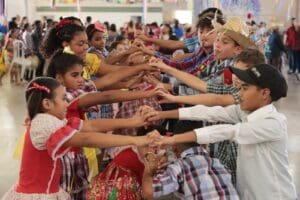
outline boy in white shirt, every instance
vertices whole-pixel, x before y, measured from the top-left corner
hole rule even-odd
[[[195,106],[172,111],[158,112],[157,118],[178,118],[184,120],[205,120],[213,122],[223,121],[229,123],[200,128],[195,130],[171,137],[165,137],[159,140],[157,144],[172,144],[196,141],[200,144],[207,144],[230,139],[236,141],[239,145],[237,163],[237,190],[242,200],[288,200],[297,199],[295,186],[288,168],[287,137],[287,120],[285,116],[277,111],[272,103],[287,95],[287,85],[286,81],[280,72],[272,66],[265,64],[260,64],[246,70],[242,70],[231,67],[230,69],[242,82],[241,88],[239,92],[240,96],[240,104],[226,107],[214,106],[216,107],[208,107],[200,105]]]

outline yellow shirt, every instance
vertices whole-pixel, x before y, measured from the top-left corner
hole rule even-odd
[[[101,64],[101,60],[96,54],[88,53],[87,54],[85,60],[84,59],[85,65],[83,69],[83,76],[85,79],[90,80],[91,78],[91,76],[95,76],[99,71]]]

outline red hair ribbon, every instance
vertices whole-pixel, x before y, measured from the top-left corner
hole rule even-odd
[[[29,92],[29,91],[37,89],[37,90],[41,90],[45,91],[49,94],[50,93],[50,89],[48,87],[40,85],[35,82],[33,82],[32,87],[30,87],[25,91]]]
[[[66,19],[62,19],[55,27],[57,29],[59,29],[68,24],[70,24],[74,22],[71,20]]]

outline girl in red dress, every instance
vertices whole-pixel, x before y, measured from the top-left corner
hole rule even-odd
[[[3,197],[4,200],[13,200],[26,199],[35,200],[39,199],[56,200],[66,200],[70,199],[69,194],[64,191],[59,187],[59,183],[61,168],[61,163],[59,158],[69,151],[74,147],[81,147],[85,146],[90,147],[105,147],[129,145],[143,146],[152,143],[150,137],[146,136],[134,137],[130,136],[110,135],[97,132],[99,128],[93,120],[83,121],[78,118],[72,118],[66,119],[66,115],[68,103],[66,101],[65,89],[59,82],[51,78],[41,77],[33,80],[28,86],[26,90],[26,100],[28,113],[30,122],[27,126],[20,170],[19,179],[16,185],[9,190]],[[141,110],[141,114],[144,114],[145,110]]]
[[[154,90],[142,92],[144,91],[137,92],[114,90],[101,92],[97,92],[94,82],[90,80],[86,80],[82,77],[83,69],[83,61],[78,56],[68,53],[64,53],[62,50],[55,53],[49,65],[47,75],[57,79],[66,89],[66,99],[68,103],[67,118],[73,117],[77,117],[81,119],[92,119],[101,118],[103,113],[100,104],[118,102],[145,98],[154,95]],[[61,183],[62,188],[71,193],[72,199],[77,199],[84,200],[89,183],[89,177],[93,177],[98,174],[98,167],[95,149],[89,149],[86,155],[90,156],[85,156],[81,148],[74,151],[72,151],[62,157],[63,170]],[[121,128],[134,128],[140,125],[136,123],[135,116],[131,116],[126,119],[106,119],[98,120],[98,125],[102,127],[101,131],[106,132]]]

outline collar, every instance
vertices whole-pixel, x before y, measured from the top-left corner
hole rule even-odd
[[[267,105],[262,107],[254,111],[247,116],[247,121],[249,122],[264,118],[270,114],[270,113],[277,112],[277,110],[273,104],[269,104]]]
[[[193,147],[186,150],[181,153],[181,158],[188,157],[186,156],[199,155],[206,155],[208,154],[206,150],[203,147],[199,146],[197,147]]]

